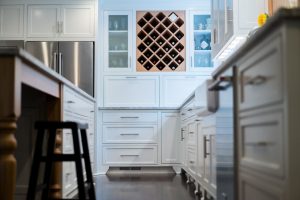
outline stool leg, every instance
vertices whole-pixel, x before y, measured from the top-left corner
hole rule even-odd
[[[44,137],[45,134],[43,129],[38,129],[38,133],[37,134],[35,147],[32,165],[31,168],[30,178],[29,183],[27,194],[27,200],[34,200],[35,198],[36,189],[37,185],[39,169],[40,165],[40,160],[42,155],[42,149]]]
[[[48,199],[48,195],[49,191],[50,181],[52,169],[53,159],[56,135],[56,129],[50,129],[49,132],[49,136],[47,148],[46,162],[45,170],[44,179],[43,183],[47,186],[45,187],[47,188],[43,189],[42,198],[43,200]]]
[[[87,136],[86,131],[85,129],[81,129],[81,135],[83,151],[83,155],[85,164],[86,173],[87,177],[87,181],[89,184],[89,199],[93,200],[97,199],[95,197],[95,193],[93,181],[92,171],[91,167],[89,151],[88,144]]]
[[[80,146],[78,132],[78,128],[76,127],[77,128],[72,128],[73,143],[74,147],[74,153],[76,157],[75,165],[76,165],[77,182],[78,186],[79,194],[79,199],[84,200],[85,198],[84,180],[83,175],[83,170],[81,157]]]

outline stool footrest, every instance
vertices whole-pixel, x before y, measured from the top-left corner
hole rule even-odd
[[[76,161],[78,158],[78,156],[74,154],[55,154],[51,160],[54,161],[58,162],[67,161],[67,162],[70,161]],[[40,162],[46,162],[47,158],[44,156],[42,156],[40,160],[42,161]],[[82,153],[80,156],[80,159],[84,158],[84,156]]]

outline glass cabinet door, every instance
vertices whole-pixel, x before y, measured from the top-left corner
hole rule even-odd
[[[130,47],[131,41],[131,17],[130,13],[120,12],[115,11],[113,12],[105,12],[105,21],[106,37],[104,42],[105,46],[105,66],[107,70],[112,71],[122,71],[127,70],[131,68],[131,45]]]
[[[213,66],[211,55],[211,16],[208,14],[202,14],[192,13],[190,17],[191,17],[192,21],[191,26],[192,26],[190,30],[191,30],[192,35],[191,42],[191,66],[192,70],[207,70],[212,71],[210,70],[214,67]]]

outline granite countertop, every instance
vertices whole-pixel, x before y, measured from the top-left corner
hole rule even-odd
[[[217,77],[233,65],[235,61],[243,55],[248,52],[249,49],[256,45],[261,40],[270,34],[272,31],[283,23],[285,23],[288,21],[295,21],[300,22],[300,8],[288,9],[282,8],[275,13],[275,15],[269,18],[264,26],[260,28],[250,37],[247,40],[243,45],[224,62],[212,73],[212,75],[215,79]]]
[[[35,70],[41,71],[51,77],[51,78],[68,86],[88,99],[94,102],[96,101],[94,97],[91,96],[76,86],[71,82],[59,74],[48,67],[36,58],[26,51],[25,50],[12,47],[3,47],[5,48],[0,48],[0,56],[16,56],[20,58],[25,62],[31,63]]]

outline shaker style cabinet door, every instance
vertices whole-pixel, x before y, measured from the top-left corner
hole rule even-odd
[[[190,31],[191,35],[190,42],[190,71],[199,71],[206,74],[211,72],[213,67],[212,59],[211,54],[211,17],[210,12],[200,12],[192,11],[194,12],[190,12]]]
[[[27,33],[28,37],[57,37],[57,36],[59,32],[59,25],[60,11],[59,6],[53,5],[29,5],[28,8],[28,28]]]
[[[159,76],[104,76],[104,106],[107,107],[159,107]]]
[[[181,106],[184,101],[187,97],[189,95],[196,89],[196,87],[200,85],[204,80],[208,78],[209,77],[203,76],[193,76],[190,75],[186,76],[163,76],[161,80],[161,81],[160,99],[161,107],[176,107],[174,108]]]
[[[180,117],[179,113],[162,113],[162,163],[168,164],[171,163],[180,163],[180,153],[181,149],[179,148],[180,142]]]
[[[62,24],[60,25],[61,37],[93,37],[94,35],[94,27],[95,22],[94,18],[94,7],[90,5],[69,5],[65,6],[61,6],[61,22]]]
[[[61,6],[57,5],[28,5],[28,37],[40,37],[57,38],[61,37],[65,38],[68,37],[77,38],[90,37],[94,37],[95,18],[94,11],[94,7],[91,5],[65,5]]]
[[[132,13],[129,11],[105,11],[104,14],[104,59],[105,71],[113,72],[117,72],[132,71]]]
[[[24,9],[23,5],[0,5],[0,37],[22,37],[23,35],[23,29],[24,25],[23,20]]]

